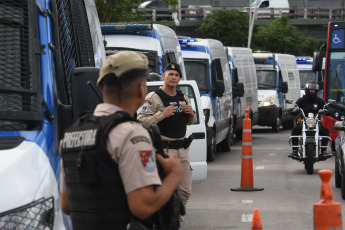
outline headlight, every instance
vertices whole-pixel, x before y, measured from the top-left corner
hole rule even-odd
[[[210,114],[210,109],[203,109],[204,117],[205,124],[207,124],[209,120]]]
[[[44,230],[53,229],[54,219],[54,199],[55,198],[51,197],[47,199],[41,199],[29,204],[22,207],[11,210],[4,213],[0,213],[0,229],[13,230]]]
[[[316,123],[315,119],[309,119],[306,121],[306,125],[308,129],[314,129],[316,127]]]
[[[272,96],[271,96],[267,99],[266,100],[263,104],[263,106],[270,106],[274,104],[273,102],[274,98],[273,94]]]

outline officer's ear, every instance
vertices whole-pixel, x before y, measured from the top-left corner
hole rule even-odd
[[[139,98],[143,98],[144,97],[145,99],[147,92],[147,90],[146,81],[144,81],[140,83],[137,89],[137,94]]]

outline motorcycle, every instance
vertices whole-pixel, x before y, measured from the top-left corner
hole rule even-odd
[[[325,104],[324,108],[319,110],[317,114],[309,113],[307,117],[301,108],[295,107],[293,111],[298,111],[302,114],[302,118],[299,118],[297,122],[300,123],[302,122],[302,134],[299,136],[291,136],[289,140],[289,146],[298,148],[298,155],[291,158],[304,163],[306,169],[308,174],[313,174],[314,168],[314,163],[316,162],[323,161],[327,159],[332,156],[326,155],[320,155],[321,151],[321,148],[328,148],[332,142],[329,136],[319,136],[319,130],[321,119],[321,115],[328,111],[325,109],[328,104]],[[321,139],[325,138],[329,140],[326,146],[322,146]],[[298,145],[292,145],[292,138],[298,138]]]

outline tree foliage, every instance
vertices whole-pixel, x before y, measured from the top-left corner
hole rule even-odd
[[[263,50],[272,52],[277,53],[285,53],[292,54],[298,56],[305,55],[312,56],[314,51],[318,50],[322,42],[312,37],[309,37],[298,31],[296,27],[291,24],[287,16],[283,16],[283,17],[275,19],[274,21],[262,26],[258,26],[253,34],[253,50]]]
[[[246,45],[248,36],[249,20],[247,14],[241,12],[235,9],[229,10],[217,10],[210,14],[208,14],[200,25],[196,30],[200,37],[207,38],[211,38],[219,40],[226,46],[237,46],[241,47]]]

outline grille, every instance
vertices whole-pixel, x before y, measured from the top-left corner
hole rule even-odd
[[[33,19],[30,15],[30,6],[36,6],[29,1],[17,0],[2,0],[0,4],[0,83],[0,130],[25,130],[32,129],[37,126],[33,123],[41,121],[42,117],[39,112],[41,111],[41,101],[40,94],[37,93],[37,88],[40,83],[37,73],[33,64],[36,62],[33,50],[35,44],[35,33],[29,25]]]
[[[21,229],[29,229],[46,230],[53,229],[54,219],[54,199],[55,198],[51,197],[47,199],[42,199],[20,208],[4,213],[0,213],[0,229],[12,230]]]

